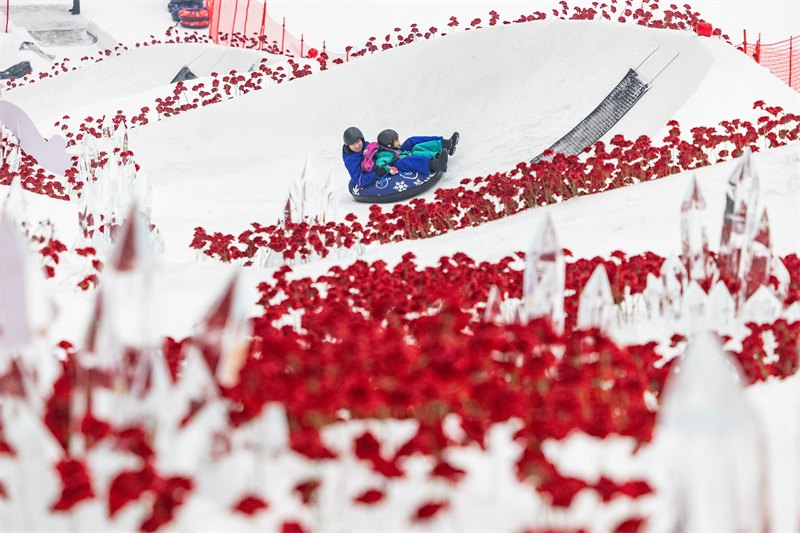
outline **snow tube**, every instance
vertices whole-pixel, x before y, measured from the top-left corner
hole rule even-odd
[[[0,79],[19,79],[32,72],[32,67],[30,61],[22,61],[12,66],[7,69],[0,72]]]
[[[387,203],[396,202],[408,199],[423,193],[433,187],[443,175],[442,171],[431,174],[423,174],[415,172],[401,172],[395,175],[386,175],[365,187],[360,187],[351,180],[348,185],[349,191],[355,201],[365,203]]]
[[[181,25],[185,27],[196,28],[208,27],[210,24],[208,13],[206,9],[190,8],[185,9],[181,9],[178,13]]]
[[[202,0],[173,0],[168,3],[167,8],[175,22],[180,22],[179,11],[190,8],[197,9],[204,9],[204,4]]]

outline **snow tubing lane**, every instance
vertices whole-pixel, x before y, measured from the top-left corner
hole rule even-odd
[[[445,173],[440,171],[432,175],[425,175],[414,172],[402,172],[393,176],[386,176],[365,187],[359,187],[350,179],[348,186],[349,191],[355,201],[363,203],[389,203],[402,201],[423,193],[433,187]]]
[[[579,124],[550,147],[554,154],[561,153],[567,156],[580,154],[584,149],[591,146],[601,138],[630,110],[647,91],[651,87],[633,69],[629,69],[628,73],[598,106],[583,120]],[[531,164],[542,160],[552,160],[553,155],[546,157],[542,153],[531,160]]]

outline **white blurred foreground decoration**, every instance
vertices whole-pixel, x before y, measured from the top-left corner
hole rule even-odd
[[[734,531],[744,533],[759,533],[769,530],[769,499],[765,448],[759,426],[745,398],[735,362],[725,355],[719,342],[713,334],[703,333],[697,335],[688,348],[684,358],[666,383],[657,431],[664,453],[662,459],[670,468],[669,494],[672,523],[655,525],[670,531]]]

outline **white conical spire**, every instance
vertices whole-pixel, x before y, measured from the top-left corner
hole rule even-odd
[[[502,297],[497,287],[494,283],[490,289],[484,314],[483,320],[488,323],[503,324],[504,322],[501,306],[502,301]]]
[[[306,160],[302,174],[301,174],[299,187],[301,192],[300,209],[303,221],[314,224],[318,215],[317,210],[318,206],[316,177],[314,173],[310,153]]]
[[[339,192],[336,185],[333,172],[330,172],[326,181],[319,194],[319,201],[318,218],[319,224],[324,225],[330,222],[335,222],[337,219],[337,214],[339,199]]]
[[[690,279],[701,281],[707,278],[710,274],[707,270],[709,263],[709,253],[706,226],[706,204],[699,187],[696,176],[693,176],[683,200],[681,208],[682,258]]]
[[[564,307],[565,262],[562,250],[557,239],[551,217],[547,214],[538,229],[526,256],[526,262],[524,274],[524,300],[525,310],[528,319],[543,317],[549,318],[557,332],[563,332],[565,316]]]
[[[249,347],[252,325],[247,318],[247,302],[244,283],[240,275],[234,275],[216,302],[212,306],[204,319],[197,327],[196,339],[209,366],[211,372],[223,386],[230,387],[238,382],[240,371],[245,362]]]
[[[672,320],[680,317],[682,295],[688,281],[688,277],[687,272],[683,264],[673,252],[664,262],[660,270],[660,278],[662,281],[664,289],[664,298],[662,302],[662,308],[665,318]]]
[[[577,319],[577,328],[582,329],[598,328],[607,332],[616,319],[616,308],[607,273],[603,264],[599,264],[590,277],[580,295]]]
[[[767,286],[760,286],[751,297],[740,306],[737,318],[742,323],[753,322],[757,324],[769,324],[777,320],[780,316],[783,309],[783,305]]]
[[[748,238],[757,222],[756,217],[760,191],[759,179],[758,174],[753,163],[750,149],[746,148],[729,180],[726,195],[726,202],[718,261],[722,279],[740,280],[743,274],[742,268],[746,258]]]
[[[735,302],[727,287],[723,281],[718,281],[709,291],[707,303],[707,323],[710,330],[722,335],[732,335],[735,327],[735,319],[736,309]]]
[[[681,317],[684,322],[684,330],[689,333],[694,333],[705,330],[707,326],[708,296],[696,280],[692,280],[689,284],[683,298],[682,303]]]
[[[748,241],[747,252],[743,265],[742,282],[740,293],[740,302],[750,297],[759,287],[769,285],[770,268],[772,259],[772,252],[769,221],[766,209],[763,209],[759,221]]]

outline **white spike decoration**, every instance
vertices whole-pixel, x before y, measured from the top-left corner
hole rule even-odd
[[[712,275],[711,265],[706,228],[706,204],[699,187],[696,176],[692,176],[691,181],[684,197],[681,208],[682,258],[690,279],[701,281]]]
[[[2,212],[7,221],[15,226],[22,234],[26,239],[31,229],[27,227],[27,217],[28,205],[19,176],[12,179],[11,185],[2,205]]]
[[[733,173],[730,177],[726,193],[726,203],[718,259],[721,276],[736,280],[741,280],[746,259],[748,240],[757,223],[756,217],[760,191],[759,178],[752,159],[751,151],[748,147],[741,156]]]
[[[563,253],[555,233],[551,217],[547,214],[538,229],[526,256],[526,262],[524,274],[524,303],[527,319],[545,317],[549,319],[558,333],[563,332],[565,319],[564,306],[565,263]]]
[[[582,329],[598,328],[606,332],[614,325],[616,317],[616,308],[605,266],[600,264],[594,270],[580,295],[577,319],[577,328]]]
[[[318,203],[319,223],[323,225],[337,220],[337,212],[339,200],[339,193],[335,181],[333,172],[330,172],[327,179],[320,192]]]
[[[664,297],[664,285],[661,279],[649,272],[646,279],[646,287],[642,294],[647,304],[650,320],[656,320],[661,319],[663,315],[662,304]]]
[[[785,302],[788,295],[791,278],[790,274],[783,262],[777,255],[773,255],[772,258],[770,268],[770,275],[775,277],[778,282],[778,286],[775,290],[776,297],[782,302]]]
[[[737,318],[739,322],[745,324],[749,322],[753,322],[757,324],[768,324],[773,322],[779,318],[783,309],[783,305],[767,286],[760,286],[751,297],[740,306]]]
[[[316,178],[313,169],[313,165],[309,154],[305,163],[303,171],[301,175],[299,184],[301,195],[300,208],[302,220],[310,224],[314,224],[318,215],[317,210],[317,189]]]
[[[499,324],[503,324],[505,322],[503,317],[502,308],[501,310],[502,297],[497,286],[493,284],[490,289],[488,296],[483,318],[484,322]]]
[[[709,329],[721,335],[730,335],[734,334],[736,310],[735,302],[724,282],[718,281],[710,290],[708,295],[707,306],[707,324]]]
[[[743,265],[742,282],[739,297],[741,302],[748,298],[761,286],[769,285],[770,270],[772,259],[772,250],[770,234],[770,227],[766,208],[763,209],[753,232],[748,239],[747,251]]]
[[[677,256],[673,253],[664,262],[660,270],[660,278],[663,284],[664,290],[662,305],[662,310],[664,317],[672,320],[680,318],[681,305],[681,301],[684,290],[688,281],[688,276],[685,268]]]
[[[691,280],[683,297],[682,304],[681,317],[684,323],[684,330],[688,333],[693,334],[707,329],[708,296],[696,280]]]

